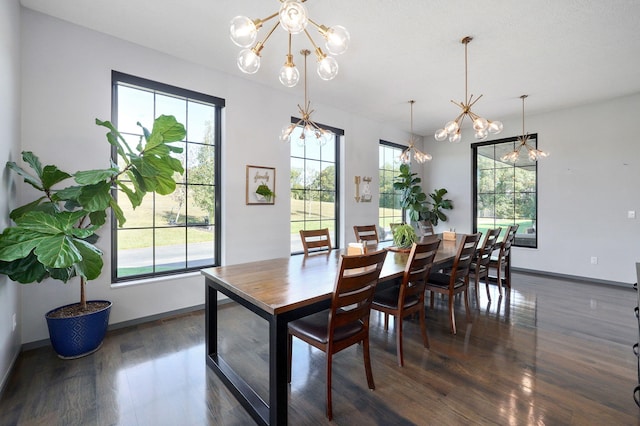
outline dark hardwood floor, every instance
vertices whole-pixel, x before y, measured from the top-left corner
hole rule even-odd
[[[637,382],[636,359],[631,347],[638,337],[637,321],[632,312],[637,300],[635,290],[620,287],[606,286],[514,273],[511,293],[499,300],[496,286],[491,286],[492,300],[488,300],[482,285],[477,303],[472,297],[473,324],[466,324],[463,305],[457,300],[458,335],[450,335],[445,300],[437,298],[435,309],[426,311],[431,350],[423,349],[417,320],[405,322],[405,368],[397,367],[394,328],[383,331],[381,314],[372,313],[371,352],[376,391],[367,390],[361,347],[348,348],[334,357],[333,399],[334,425],[464,425],[468,424],[541,425],[639,425],[640,412],[631,395]],[[101,350],[91,356],[71,361],[59,360],[49,347],[22,352],[0,402],[0,425],[246,425],[254,422],[205,364],[203,311],[109,332]],[[267,396],[267,323],[237,305],[228,303],[218,315],[224,325],[219,348],[226,358],[266,400]],[[325,424],[325,379],[324,354],[294,339],[293,374],[290,390],[289,423],[293,425]]]

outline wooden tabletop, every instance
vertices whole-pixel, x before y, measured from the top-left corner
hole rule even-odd
[[[270,314],[275,315],[330,298],[333,290],[340,257],[347,250],[333,250],[328,253],[313,254],[308,256],[300,255],[254,262],[203,269],[201,274]],[[387,280],[402,276],[408,256],[406,252],[389,251],[380,276],[381,280]],[[451,261],[455,256],[458,241],[442,241],[435,259],[436,264]],[[382,243],[379,248],[385,248]],[[438,237],[424,237],[430,239]]]

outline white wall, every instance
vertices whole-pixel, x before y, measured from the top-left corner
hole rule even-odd
[[[514,248],[512,260],[514,267],[626,283],[636,282],[634,263],[640,261],[640,247],[637,242],[640,235],[640,144],[637,139],[640,93],[599,103],[533,116],[526,115],[526,131],[538,134],[540,148],[550,152],[551,156],[538,162],[538,249]],[[434,158],[425,172],[428,188],[447,187],[456,206],[446,227],[453,226],[462,233],[470,231],[473,216],[471,200],[472,191],[470,142],[463,142],[457,145],[429,139],[426,146]],[[521,117],[505,122],[505,130],[499,137],[518,136],[521,132]],[[628,219],[626,213],[631,210],[636,212],[637,219]],[[598,257],[598,265],[590,265],[591,256]],[[473,139],[471,128],[466,133]]]
[[[229,264],[290,255],[289,147],[278,139],[280,130],[296,112],[303,94],[299,89],[288,95],[253,83],[248,79],[223,74],[28,10],[23,8],[23,99],[22,149],[34,151],[45,164],[55,164],[68,172],[109,165],[109,148],[102,129],[94,124],[94,118],[110,119],[110,81],[112,69],[169,84],[225,98],[222,151],[223,263]],[[354,241],[352,226],[357,223],[377,223],[377,202],[355,204],[353,175],[374,176],[373,186],[377,185],[378,139],[405,142],[409,134],[315,103],[314,120],[345,130],[342,168],[344,201],[341,206],[346,218],[343,225],[342,241]],[[102,277],[88,284],[89,298],[113,301],[111,324],[198,305],[204,303],[204,279],[198,274],[127,287],[112,288],[109,277],[110,263],[106,254]],[[23,344],[48,338],[43,314],[57,306],[75,302],[79,299],[77,285],[50,281],[37,285],[23,286]],[[276,201],[274,206],[245,205],[245,165],[276,167]],[[110,247],[109,232],[105,228],[99,245],[107,254]],[[31,195],[27,191],[23,201],[29,201]]]
[[[9,213],[12,208],[16,207],[14,178],[4,171],[4,164],[8,161],[16,161],[19,153],[20,127],[20,11],[18,0],[0,1],[0,112],[0,164],[3,170],[0,176],[0,197],[3,201],[0,205],[0,231],[9,225]],[[20,349],[20,328],[21,322],[18,284],[12,282],[5,276],[0,275],[0,389],[2,389],[7,379],[10,368]],[[13,322],[14,314],[17,322],[17,328],[13,330]]]

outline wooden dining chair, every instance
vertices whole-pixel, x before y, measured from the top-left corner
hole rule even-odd
[[[375,245],[379,243],[379,238],[377,229],[377,225],[367,225],[359,226],[354,226],[354,231],[356,238],[356,242],[362,242],[368,245]]]
[[[436,253],[440,244],[440,239],[426,243],[413,243],[405,268],[402,281],[400,286],[381,291],[375,293],[371,308],[385,314],[384,325],[385,330],[388,330],[388,316],[392,314],[395,318],[397,357],[399,366],[403,366],[403,339],[402,334],[404,317],[418,313],[424,347],[428,348],[429,344],[425,321],[425,289],[426,281],[430,273]]]
[[[489,264],[492,255],[497,245],[499,244],[498,240],[502,227],[487,230],[483,244],[477,251],[473,261],[470,267],[470,271],[474,276],[476,299],[478,296],[479,286],[479,282],[482,277],[484,277],[487,294],[490,301],[489,282],[489,276],[488,272],[489,268]]]
[[[309,230],[301,230],[299,231],[305,255],[307,255],[311,252],[320,252],[318,251],[330,252],[332,248],[330,233],[328,227],[323,229]]]
[[[332,401],[331,394],[332,372],[332,358],[334,354],[361,341],[367,382],[370,389],[375,389],[371,366],[369,348],[369,328],[370,310],[376,285],[387,253],[385,249],[366,254],[350,256],[342,255],[329,309],[289,322],[288,327],[288,380],[291,381],[292,337],[294,336],[319,349],[326,353],[326,412],[328,419],[332,420]]]
[[[499,290],[500,295],[502,295],[502,286],[503,280],[506,288],[510,290],[511,286],[510,257],[510,253],[519,225],[515,224],[508,227],[502,242],[495,248],[500,250],[499,251],[497,256],[492,256],[488,265],[488,269],[494,268],[496,271],[496,280]]]
[[[456,329],[454,309],[454,298],[456,294],[464,293],[464,299],[467,322],[471,322],[468,297],[469,269],[475,254],[476,249],[481,233],[464,235],[459,247],[453,263],[452,269],[448,273],[436,272],[432,272],[427,281],[425,288],[431,292],[430,299],[430,305],[433,309],[434,301],[434,294],[439,293],[448,296],[448,303],[451,333],[456,335]]]
[[[418,221],[418,227],[421,233],[421,236],[428,236],[435,235],[434,229],[432,224],[430,221],[426,220],[420,220],[422,221]]]

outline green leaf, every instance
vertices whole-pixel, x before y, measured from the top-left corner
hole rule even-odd
[[[104,210],[108,208],[110,204],[111,196],[110,192],[111,188],[109,183],[105,181],[91,185],[86,185],[82,187],[81,193],[78,199],[84,209],[90,212]]]
[[[52,213],[55,208],[52,203],[46,203],[40,204],[43,199],[47,199],[44,196],[39,198],[32,202],[17,208],[13,210],[10,214],[10,218],[15,221],[15,219],[20,217],[28,212],[33,211],[43,211],[47,212]]]
[[[85,241],[79,240],[75,240],[74,245],[83,258],[77,265],[78,274],[87,278],[87,280],[91,280],[95,279],[100,275],[103,266],[102,253],[97,247]]]
[[[50,190],[54,185],[66,179],[71,177],[71,175],[59,169],[55,166],[51,165],[48,165],[44,167],[41,178],[44,190]]]
[[[74,244],[74,240],[63,234],[59,234],[42,239],[36,248],[35,253],[41,263],[47,267],[52,268],[67,268],[82,260],[82,256]]]
[[[78,199],[81,194],[82,190],[82,186],[70,186],[63,189],[56,191],[52,198],[56,201],[61,201],[68,200],[76,202],[79,206]]]
[[[28,256],[9,262],[0,261],[0,273],[9,276],[14,281],[26,284],[27,283],[40,282],[49,275],[46,268],[38,261],[36,256],[31,252]]]
[[[43,190],[43,185],[39,177],[35,177],[30,174],[23,169],[14,162],[7,162],[6,167],[12,170],[20,176],[22,176],[25,182],[31,185],[35,188],[41,191]]]
[[[45,235],[16,227],[9,227],[4,230],[0,237],[0,261],[10,262],[27,257],[35,247],[39,244],[42,239],[48,237]]]
[[[76,182],[80,185],[88,185],[95,184],[106,181],[111,181],[111,179],[118,175],[119,171],[117,168],[108,168],[110,169],[105,169],[82,171],[77,172],[74,176]]]
[[[111,202],[112,213],[114,214],[118,222],[118,226],[123,226],[126,221],[126,219],[122,210],[116,202],[116,201],[112,199]]]

